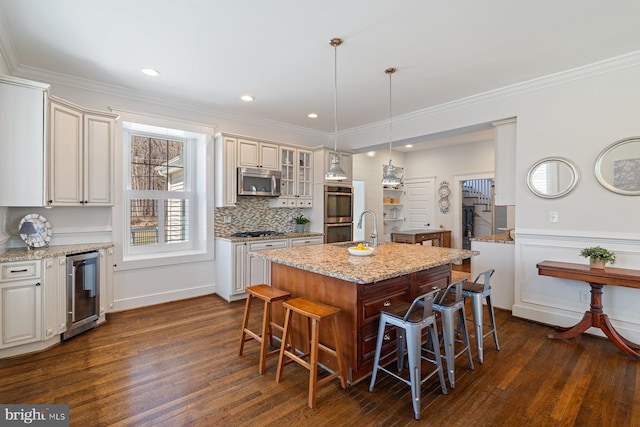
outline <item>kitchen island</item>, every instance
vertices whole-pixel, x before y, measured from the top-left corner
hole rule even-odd
[[[382,307],[401,301],[411,301],[417,296],[435,287],[445,288],[451,282],[451,263],[465,259],[478,253],[474,251],[392,243],[380,244],[373,255],[363,257],[350,255],[347,248],[350,244],[340,243],[258,251],[252,254],[271,262],[271,285],[289,292],[295,297],[303,297],[337,307],[343,310],[338,318],[339,332],[345,365],[349,373],[349,382],[354,383],[371,373],[378,329],[379,314]],[[395,345],[395,328],[390,328],[385,338],[385,347]],[[333,359],[320,353],[319,361],[335,370]],[[277,305],[273,314],[276,321],[282,322],[283,312]],[[322,330],[321,339],[327,340],[329,331],[326,327]]]

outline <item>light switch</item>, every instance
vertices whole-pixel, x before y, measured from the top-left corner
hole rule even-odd
[[[558,212],[554,211],[549,211],[549,222],[554,223],[558,222],[559,219]]]

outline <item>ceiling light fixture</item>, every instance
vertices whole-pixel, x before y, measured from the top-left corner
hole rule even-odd
[[[307,116],[310,118],[317,118],[318,116],[318,114],[316,113],[309,113]]]
[[[396,186],[401,184],[400,180],[395,173],[395,167],[393,166],[391,157],[392,151],[392,89],[391,80],[392,74],[396,72],[396,68],[389,68],[385,70],[385,73],[389,75],[389,163],[387,167],[386,171],[383,175],[382,184],[386,186]]]
[[[156,70],[152,68],[142,68],[141,71],[146,75],[154,77],[158,76],[160,73]]]
[[[329,169],[325,175],[325,179],[331,181],[347,180],[346,174],[340,165],[340,155],[337,150],[338,129],[337,120],[337,108],[338,104],[337,99],[337,47],[342,44],[343,40],[339,38],[334,38],[330,40],[330,45],[334,47],[334,150],[335,152],[332,157]]]
[[[255,98],[253,96],[249,95],[243,95],[242,97],[241,95],[241,100],[246,101],[244,102],[249,102],[254,101]]]

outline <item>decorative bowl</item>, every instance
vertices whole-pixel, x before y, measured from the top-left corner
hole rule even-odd
[[[357,256],[367,256],[371,255],[376,252],[374,247],[364,247],[360,249],[361,248],[355,247],[349,247],[348,250],[350,254]]]

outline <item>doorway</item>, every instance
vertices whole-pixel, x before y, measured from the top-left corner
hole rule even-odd
[[[454,197],[451,206],[454,216],[453,220],[452,241],[452,248],[463,249],[463,244],[470,247],[470,238],[493,234],[493,217],[494,207],[493,203],[494,173],[484,173],[482,174],[461,175],[453,177],[453,190],[458,197]],[[480,188],[471,187],[469,183],[473,183]],[[483,193],[477,195],[472,192]],[[467,219],[462,215],[468,215]],[[473,205],[473,209],[468,207]]]

